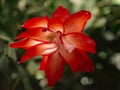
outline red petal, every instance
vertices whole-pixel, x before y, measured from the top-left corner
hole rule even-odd
[[[64,33],[64,29],[63,24],[58,18],[51,18],[53,19],[49,19],[48,24],[49,29],[54,32],[59,32]]]
[[[28,34],[26,32],[24,32],[14,38],[17,39],[15,40],[24,38],[28,37]]]
[[[83,10],[81,11],[76,13],[72,15],[68,18],[65,20],[64,25],[65,29],[65,33],[79,32],[82,32],[84,28],[87,21],[91,16],[90,12]]]
[[[45,70],[47,64],[48,58],[48,56],[43,56],[42,61],[41,61],[39,70]]]
[[[45,69],[45,73],[48,80],[48,84],[49,86],[53,86],[62,76],[64,72],[65,61],[64,60],[58,53],[57,51],[56,53],[55,53],[51,55],[49,55],[47,64]]]
[[[26,51],[20,62],[24,62],[24,61],[29,59],[35,56],[47,55],[50,54],[54,53],[57,49],[57,47],[55,43],[43,43],[36,45],[32,47],[27,50]]]
[[[74,47],[84,51],[87,52],[95,53],[96,51],[95,47],[96,45],[96,44],[91,38],[84,34],[80,33],[70,33],[72,34],[67,34],[63,36],[64,44],[68,43],[68,44],[64,46],[68,47],[69,45],[73,45]]]
[[[27,30],[27,31],[22,33],[16,37],[16,39],[25,38],[25,37],[34,39],[38,40],[42,42],[47,42],[51,41],[52,37],[54,37],[55,32],[54,34],[53,32],[47,30],[46,28],[30,28],[32,29]],[[46,31],[43,30],[45,29]]]
[[[26,29],[31,28],[42,27],[46,27],[47,29],[47,17],[37,17],[30,19],[25,22],[22,26],[24,28],[28,28]]]
[[[61,49],[59,50],[61,55],[66,61],[69,65],[72,71],[72,72],[76,72],[78,69],[78,67],[79,69],[82,64],[79,56],[79,52],[74,50],[73,52],[69,52],[65,49]]]
[[[79,58],[83,59],[82,65],[81,66],[78,70],[81,72],[93,72],[94,70],[94,66],[93,62],[85,53],[81,52],[81,57]]]
[[[84,57],[79,51],[76,49],[71,52],[69,52],[67,50],[62,47],[59,49],[59,51],[61,55],[66,61],[69,64],[70,68],[71,68],[72,72],[80,71],[81,70],[81,71],[88,72],[89,69],[92,70],[90,69],[93,66],[93,64],[91,64],[91,61],[87,60],[87,58]],[[82,67],[84,65],[83,70]],[[90,64],[89,67],[88,64]],[[84,68],[86,68],[84,69]],[[89,61],[89,62],[88,61]],[[90,63],[89,62],[90,62]],[[87,64],[87,65],[86,65]],[[91,67],[90,67],[91,66]],[[90,68],[89,68],[90,67]],[[87,71],[86,71],[87,70]]]
[[[31,39],[26,38],[12,43],[10,45],[11,48],[21,48],[28,49],[35,45],[40,44],[42,42]]]
[[[52,16],[56,18],[56,17],[59,18],[63,23],[70,15],[67,9],[61,6],[59,6],[54,12]]]

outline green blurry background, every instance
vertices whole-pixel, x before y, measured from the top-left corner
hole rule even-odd
[[[120,0],[0,0],[0,90],[120,90]],[[51,16],[53,12],[58,5],[61,5],[65,7],[69,10],[71,14],[81,10],[81,9],[85,9],[91,12],[92,13],[92,17],[87,24],[86,29],[85,27],[85,32],[96,41],[97,45],[97,53],[94,55],[89,54],[89,55],[92,59],[94,61],[95,67],[95,71],[91,73],[82,73],[78,72],[73,74],[68,67],[66,67],[64,75],[61,80],[59,80],[55,86],[50,88],[51,87],[46,86],[46,80],[45,76],[43,72],[37,70],[39,66],[40,60],[41,57],[36,57],[24,63],[20,64],[17,63],[20,59],[23,54],[24,54],[24,50],[20,49],[12,49],[9,47],[9,43],[15,40],[14,39],[14,38],[19,32],[20,27],[23,23],[26,20],[36,16],[42,16],[47,15]]]

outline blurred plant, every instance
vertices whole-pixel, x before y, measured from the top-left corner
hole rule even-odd
[[[95,72],[93,73],[80,73],[72,74],[68,67],[65,67],[65,73],[66,73],[63,77],[52,89],[55,90],[109,90],[119,90],[120,88],[120,79],[119,60],[120,46],[119,48],[120,42],[120,4],[119,0],[93,0],[89,1],[83,0],[70,0],[11,0],[13,1],[7,0],[0,0],[0,90],[33,90],[51,90],[51,88],[47,87],[45,87],[45,79],[41,79],[45,76],[42,72],[36,72],[39,60],[39,58],[34,58],[34,61],[29,61],[25,63],[20,65],[16,63],[20,58],[21,57],[23,52],[22,50],[18,50],[10,49],[9,46],[9,42],[13,41],[13,38],[20,32],[19,28],[23,22],[24,21],[28,19],[37,15],[40,16],[47,15],[51,15],[52,11],[60,4],[68,8],[71,13],[84,9],[90,11],[92,14],[92,18],[87,25],[85,32],[91,36],[97,43],[97,54],[94,56],[90,56],[94,61],[96,67],[95,68]],[[31,64],[37,67],[33,67],[31,72]],[[20,71],[21,70],[24,75],[20,75]],[[18,67],[22,68],[19,71]],[[24,79],[23,76],[27,76]],[[39,82],[39,78],[40,80],[40,84],[38,84]]]

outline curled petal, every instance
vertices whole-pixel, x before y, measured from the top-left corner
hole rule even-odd
[[[90,12],[83,10],[81,11],[76,13],[67,18],[64,23],[65,31],[65,33],[80,32],[82,32],[85,26],[88,19],[90,19],[91,15]]]
[[[25,38],[30,38],[38,40],[42,42],[48,42],[52,40],[52,37],[54,37],[54,34],[56,34],[50,31],[45,28],[39,28],[41,27],[37,28],[32,28],[28,30],[27,31],[22,33],[16,37],[16,39]]]
[[[56,18],[59,18],[63,23],[70,15],[67,9],[61,6],[59,6],[54,12],[52,16]]]
[[[59,32],[64,33],[64,29],[63,24],[60,20],[61,19],[55,18],[50,19],[48,20],[49,24],[48,22],[48,27],[51,31],[55,32]]]
[[[27,50],[26,51],[24,55],[20,61],[20,62],[24,62],[24,61],[29,59],[35,56],[48,55],[54,53],[57,49],[57,47],[55,43],[42,43],[37,45],[36,45],[32,47]]]
[[[76,48],[77,48],[86,52],[95,53],[96,52],[95,45],[96,47],[96,43],[93,41],[95,40],[93,40],[89,37],[86,35],[82,33],[70,33],[72,34],[67,34],[62,37],[65,43],[63,44],[67,43],[69,44],[64,46],[69,47],[67,46],[72,45]]]
[[[48,84],[49,86],[53,86],[62,76],[64,72],[64,67],[66,62],[65,61],[58,53],[59,52],[57,52],[53,54],[48,56],[48,59],[47,64],[45,69],[45,73],[48,80]]]
[[[38,41],[32,39],[26,38],[12,43],[10,45],[11,48],[21,48],[28,49],[35,45],[40,44],[42,42]]]
[[[91,64],[92,61],[86,59],[89,59],[87,58],[86,58],[76,49],[71,52],[70,52],[64,48],[61,47],[59,50],[59,51],[61,55],[66,61],[69,65],[72,71],[72,72],[81,71],[88,72],[93,70],[93,63]],[[84,67],[82,70],[82,66],[84,65]]]
[[[27,29],[30,28],[44,27],[48,28],[47,27],[47,22],[48,24],[47,19],[47,17],[37,17],[30,19],[25,22],[22,26],[22,27]]]

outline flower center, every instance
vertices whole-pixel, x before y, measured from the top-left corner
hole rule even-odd
[[[50,42],[57,42],[56,39],[59,41],[59,39],[62,35],[61,32],[54,32],[48,29],[43,30],[41,31],[44,32],[48,33],[47,38],[49,41]]]
[[[58,32],[57,34],[56,32],[56,38],[55,36],[54,40],[58,46],[60,48],[58,49],[64,48],[70,53],[75,49],[74,45],[71,44],[66,41],[62,38],[61,39],[62,34]]]
[[[74,45],[73,45],[69,43],[65,40],[62,38],[62,36],[61,32],[53,32],[49,30],[49,32],[51,32],[47,37],[50,42],[55,42],[59,49],[61,48],[65,48],[70,54],[75,48]]]
[[[56,36],[56,34],[55,33],[51,33],[51,34],[47,36],[47,38],[51,43],[53,41]]]

